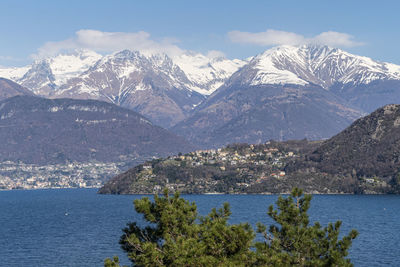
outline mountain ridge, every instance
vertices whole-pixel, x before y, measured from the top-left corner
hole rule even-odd
[[[161,53],[142,56],[147,58],[162,57],[167,57],[184,73],[187,79],[187,88],[196,92],[196,85],[199,94],[208,95],[212,93],[225,81],[235,72],[245,65],[252,65],[261,69],[259,75],[267,74],[272,77],[263,81],[262,77],[254,81],[253,85],[266,84],[291,84],[290,78],[295,78],[295,82],[305,83],[310,82],[327,89],[335,83],[367,84],[375,80],[400,80],[400,65],[376,61],[368,57],[355,55],[339,49],[326,46],[309,44],[298,46],[283,45],[271,48],[257,55],[246,60],[235,59],[231,60],[221,57],[208,57],[202,54],[188,51],[180,55],[170,58],[166,55]],[[78,76],[92,67],[100,60],[120,55],[124,50],[103,56],[92,51],[86,50],[78,50],[68,54],[60,54],[56,56],[37,60],[30,66],[18,68],[0,68],[0,76],[11,79],[24,85],[29,79],[23,77],[27,69],[46,63],[53,74],[54,86],[61,86],[69,79]],[[206,88],[205,84],[214,84]],[[130,51],[134,53],[142,53],[135,51]],[[29,88],[35,91],[39,89]],[[275,82],[274,77],[278,78]]]
[[[154,126],[148,119],[133,111],[108,103],[95,100],[51,99],[46,99],[34,96],[17,96],[0,101],[0,136],[3,141],[0,145],[0,162],[8,161],[42,165],[51,164],[64,164],[68,162],[87,162],[93,160],[104,162],[118,162],[127,157],[131,161],[139,161],[149,157],[165,155],[191,150],[193,146],[181,138],[158,126]]]
[[[254,57],[250,61],[231,76],[221,87],[195,108],[191,115],[173,127],[173,131],[181,134],[189,140],[213,147],[235,142],[262,143],[269,139],[282,140],[301,138],[316,139],[329,138],[349,125],[356,119],[380,106],[394,102],[400,103],[400,67],[387,63],[380,63],[365,57],[356,56],[339,49],[330,48],[326,46],[304,45],[299,47],[289,46],[281,46],[270,49]],[[266,124],[273,125],[271,130]],[[390,68],[389,72],[385,73]]]
[[[3,78],[0,78],[0,101],[5,99],[11,97],[18,95],[34,95],[30,90],[16,83],[11,80]]]
[[[261,117],[268,118],[268,107],[273,101],[277,101],[272,108],[275,117],[283,116],[287,111],[284,106],[278,107],[286,96],[287,104],[297,97],[299,105],[317,107],[305,114],[305,124],[309,122],[314,114],[322,122],[327,120],[332,121],[332,129],[327,133],[324,128],[316,129],[314,137],[307,134],[302,135],[308,138],[328,138],[348,125],[356,118],[370,112],[383,105],[394,102],[400,102],[400,66],[389,63],[375,61],[367,57],[354,55],[340,49],[319,45],[310,45],[294,46],[283,45],[269,49],[244,61],[226,59],[222,57],[208,57],[199,53],[188,52],[172,57],[162,54],[145,54],[135,51],[125,50],[103,56],[86,52],[72,56],[59,56],[40,62],[32,67],[21,79],[29,87],[39,86],[38,92],[47,97],[54,98],[68,97],[79,99],[96,99],[113,103],[129,108],[146,116],[153,122],[166,128],[191,128],[192,133],[200,132],[193,140],[201,138],[204,131],[213,134],[219,134],[220,125],[216,120],[220,119],[227,129],[244,128],[249,126],[248,121],[253,121],[255,115],[262,124],[269,123]],[[282,139],[302,136],[295,134],[283,123],[272,130],[271,134],[252,139],[235,136],[225,142],[239,141],[244,142],[275,138]],[[219,116],[209,117],[210,123],[215,125],[214,129],[201,128],[208,119],[205,113],[216,99],[223,101],[218,104]],[[52,67],[50,63],[75,61],[79,62],[69,67],[65,67],[66,74],[62,75],[64,69]],[[323,105],[329,107],[336,106],[334,113],[338,117],[332,117],[323,110]],[[270,98],[267,102],[256,99],[252,88],[258,90],[261,99]],[[9,76],[15,77],[16,69],[9,69]],[[251,99],[247,105],[240,103],[244,99]],[[232,124],[227,124],[226,118],[231,116]],[[255,132],[264,130],[253,128],[249,130]],[[220,96],[232,95],[229,100]],[[261,88],[269,88],[270,92],[264,92]],[[64,77],[63,83],[56,77]],[[311,91],[315,91],[314,98],[310,95]],[[181,133],[176,131],[177,134],[185,135],[186,130]],[[223,132],[218,138],[225,139]],[[305,109],[292,112],[303,113]],[[0,68],[0,75],[6,71]],[[272,134],[280,131],[285,131],[281,134]],[[218,142],[210,145],[222,145]],[[300,99],[307,94],[308,98]],[[262,106],[251,106],[257,103]],[[190,133],[185,137],[192,138]],[[200,116],[202,123],[197,120]],[[214,137],[205,136],[209,139]]]

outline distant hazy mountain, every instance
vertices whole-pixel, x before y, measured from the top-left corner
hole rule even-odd
[[[0,101],[4,99],[18,95],[33,95],[33,93],[29,90],[10,80],[4,78],[0,78]]]
[[[0,161],[8,161],[41,164],[50,164],[72,162],[85,162],[93,160],[105,162],[115,162],[122,161],[125,157],[136,158],[140,161],[153,156],[157,157],[192,150],[192,146],[183,139],[158,126],[154,126],[149,120],[133,111],[108,103],[92,100],[57,99],[52,100],[29,96],[16,96],[0,102],[0,153]]]
[[[270,49],[245,61],[228,59],[221,57],[209,57],[198,53],[188,52],[171,58],[163,54],[146,55],[139,52],[126,50],[103,56],[91,51],[81,51],[40,60],[27,67],[19,68],[0,68],[0,76],[16,81],[39,95],[52,98],[96,99],[113,103],[136,111],[147,117],[156,124],[169,128],[174,126],[176,133],[184,135],[194,141],[209,145],[219,145],[223,143],[247,141],[252,142],[261,142],[271,138],[281,139],[294,138],[327,138],[341,130],[356,118],[386,104],[400,103],[400,66],[394,64],[375,61],[369,58],[351,54],[340,49],[317,45],[305,45],[301,46],[281,46]]]
[[[316,85],[310,85],[306,87],[298,85],[266,85],[244,86],[234,82],[226,87],[221,88],[201,105],[192,116],[177,124],[172,130],[185,137],[193,143],[200,144],[204,147],[217,147],[232,143],[244,142],[251,143],[260,143],[271,139],[278,140],[301,139],[305,138],[315,140],[330,137],[346,127],[357,118],[361,116],[361,112],[350,107],[334,94]],[[239,71],[234,77],[241,75]]]

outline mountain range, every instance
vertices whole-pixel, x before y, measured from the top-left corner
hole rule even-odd
[[[194,143],[199,143],[206,147],[219,146],[234,142],[259,143],[269,139],[282,140],[305,138],[316,140],[330,137],[346,127],[357,118],[382,105],[400,101],[400,67],[392,64],[375,62],[368,58],[352,55],[339,49],[335,49],[324,46],[309,46],[300,47],[284,46],[273,48],[253,58],[244,66],[236,72],[216,91],[198,106],[191,116],[174,126],[172,130],[184,136]]]
[[[209,58],[201,54],[188,52],[178,56],[170,57],[164,54],[145,54],[135,51],[124,50],[108,55],[103,55],[90,51],[80,51],[39,60],[28,66],[20,68],[0,68],[0,76],[13,80],[40,96],[51,98],[95,99],[110,102],[136,111],[150,119],[153,123],[169,129],[193,143],[205,147],[215,147],[234,142],[260,143],[269,139],[284,140],[296,138],[321,139],[328,138],[342,130],[356,119],[386,104],[400,102],[400,66],[394,64],[375,61],[366,57],[354,55],[340,49],[311,44],[299,46],[283,46],[275,47],[246,60],[231,60],[221,57]]]
[[[119,162],[124,161],[139,162],[152,157],[159,157],[192,150],[194,147],[181,138],[158,126],[153,125],[148,119],[133,111],[108,103],[95,100],[49,99],[26,95],[19,95],[0,101],[0,152],[0,162],[10,161],[41,165],[56,164],[66,164],[76,162]]]

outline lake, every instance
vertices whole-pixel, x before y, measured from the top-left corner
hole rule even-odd
[[[119,247],[118,241],[123,227],[130,221],[141,221],[141,217],[134,212],[132,201],[143,196],[135,195],[98,195],[96,189],[51,189],[43,190],[0,191],[0,257],[2,266],[102,266],[105,258],[118,255],[124,265],[130,262]],[[390,195],[315,195],[311,203],[310,216],[311,222],[320,221],[322,225],[339,220],[343,221],[341,232],[347,234],[353,227],[359,231],[359,235],[354,241],[349,257],[356,266],[400,266],[400,196]],[[206,215],[212,207],[221,207],[224,202],[230,202],[232,212],[230,223],[249,222],[254,226],[257,221],[268,224],[272,222],[266,214],[268,206],[275,203],[277,196],[261,195],[183,195],[186,199],[196,202],[200,214]]]

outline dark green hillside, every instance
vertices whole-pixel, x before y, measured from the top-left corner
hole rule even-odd
[[[153,125],[148,119],[133,111],[109,103],[93,100],[55,99],[51,100],[32,96],[17,96],[0,101],[0,153],[0,162],[9,161],[42,165],[49,164],[64,164],[70,162],[87,162],[91,161],[110,162],[120,162],[128,159],[141,162],[154,156],[159,157],[193,150],[194,147],[181,138],[160,127]]]
[[[273,141],[258,145],[239,144],[229,145],[222,149],[199,151],[192,152],[184,155],[155,160],[136,167],[112,179],[101,189],[99,193],[115,193],[119,194],[140,193],[158,193],[165,187],[187,193],[283,193],[288,192],[295,187],[300,187],[310,193],[400,193],[400,105],[388,105],[367,116],[358,120],[342,132],[326,141],[310,142],[306,140],[298,141],[277,142]]]
[[[330,173],[337,173],[346,174],[351,173],[359,177],[364,176],[370,177],[375,176],[390,177],[399,173],[400,169],[400,105],[388,105],[377,110],[368,116],[358,120],[345,130],[332,138],[326,141],[312,153],[308,157],[309,161],[315,163],[320,170]]]
[[[149,161],[113,178],[100,189],[99,193],[112,194],[141,194],[160,193],[165,186],[173,191],[180,191],[184,193],[193,193],[197,194],[208,193],[277,193],[288,192],[296,186],[301,186],[309,192],[322,193],[332,193],[353,192],[353,185],[344,182],[342,178],[327,179],[324,175],[317,173],[309,174],[293,171],[289,173],[285,170],[290,163],[303,158],[306,153],[315,149],[319,142],[310,142],[306,140],[301,141],[273,142],[258,145],[238,144],[233,144],[221,149],[202,150],[168,158]]]

